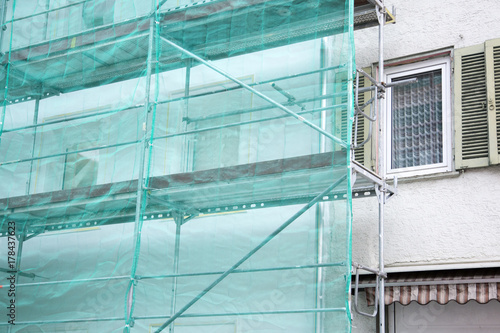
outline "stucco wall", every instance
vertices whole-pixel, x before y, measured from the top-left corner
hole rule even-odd
[[[388,270],[408,270],[431,269],[439,265],[469,265],[476,266],[500,264],[500,247],[498,243],[500,236],[499,196],[500,189],[500,166],[468,170],[462,173],[451,175],[447,178],[431,178],[399,184],[398,194],[385,204],[385,263]],[[353,201],[353,261],[377,266],[378,244],[378,204],[376,198],[366,198]]]
[[[471,2],[452,0],[424,0],[420,1],[398,0],[386,0],[385,5],[390,11],[394,5],[396,16],[396,24],[386,25],[384,30],[385,46],[384,59],[391,59],[438,49],[448,47],[460,48],[481,43],[489,39],[500,38],[500,2],[496,0],[479,0]],[[357,67],[367,66],[374,62],[378,61],[377,45],[378,41],[378,27],[355,31],[356,55]]]

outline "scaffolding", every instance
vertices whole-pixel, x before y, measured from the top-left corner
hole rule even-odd
[[[377,196],[379,204],[380,249],[378,270],[354,264],[357,273],[362,268],[378,275],[379,305],[371,316],[379,316],[382,332],[384,327],[383,209],[386,200],[397,191],[382,177],[355,160],[354,150],[370,141],[384,93],[389,86],[354,67],[353,29],[380,26],[380,79],[383,75],[383,26],[391,19],[382,1],[308,0],[168,2],[164,0],[144,4],[132,1],[26,1],[2,1],[3,32],[1,38],[3,103],[0,126],[0,210],[2,254],[0,272],[14,281],[1,287],[15,291],[3,300],[15,304],[15,326],[2,321],[0,331],[46,331],[201,332],[350,332],[351,252],[351,198]],[[358,135],[362,120],[370,123],[368,133]],[[366,103],[358,104],[358,95],[368,92],[372,94]],[[359,77],[364,77],[373,85],[362,87]]]

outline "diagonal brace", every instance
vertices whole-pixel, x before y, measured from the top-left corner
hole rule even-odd
[[[212,64],[208,61],[187,50],[173,42],[169,40],[164,37],[160,37],[164,42],[170,45],[185,54],[189,56],[203,64],[230,80],[265,100],[303,123],[313,129],[322,134],[343,147],[345,148],[349,147],[347,143],[335,136],[327,132],[311,122],[279,103],[253,88],[249,85],[241,81],[235,77]]]
[[[172,316],[154,332],[159,333],[163,330],[179,317],[192,306],[229,275],[237,270],[236,269],[263,247],[273,239],[286,228],[310,208],[344,181],[347,179],[347,175],[344,175],[320,194],[313,199],[302,208],[299,211],[286,221],[272,233],[268,236],[258,245],[243,257],[239,261],[226,271],[216,280],[176,313]]]

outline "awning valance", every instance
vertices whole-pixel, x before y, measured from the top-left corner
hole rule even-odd
[[[397,302],[406,305],[413,301],[423,305],[435,300],[438,304],[445,304],[451,301],[455,301],[461,304],[474,300],[483,304],[493,300],[500,301],[500,268],[488,268],[486,269],[475,269],[459,270],[401,273],[397,273],[389,274],[386,280],[385,295],[385,304],[388,305]],[[368,305],[374,305],[375,297],[375,289],[373,286],[374,281],[372,276],[371,281],[366,278],[360,281],[360,287],[365,286],[367,301]]]

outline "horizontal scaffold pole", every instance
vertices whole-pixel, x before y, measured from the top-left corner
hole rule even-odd
[[[125,107],[83,114],[77,116],[67,117],[60,119],[14,128],[4,130],[3,133],[12,132],[33,128],[42,127],[55,124],[77,120],[81,119],[101,116],[123,112],[136,109],[144,106],[144,104],[137,104]],[[305,76],[345,67],[345,65],[326,67],[311,71],[303,72],[296,74],[275,78],[268,80],[249,84],[249,86],[256,86]],[[268,105],[267,107],[251,108],[243,110],[238,110],[233,113],[224,113],[196,118],[189,118],[188,121],[206,120],[221,117],[225,117],[229,115],[247,113],[268,110],[274,107]],[[192,95],[157,101],[157,105],[175,102],[212,95],[222,91],[211,91]],[[339,93],[323,95],[311,98],[296,101],[302,103],[307,102],[311,102],[328,98],[337,97],[344,95]],[[236,87],[223,89],[223,92],[232,91],[243,88],[240,86],[236,86]],[[25,102],[34,101],[30,99]],[[12,68],[10,72],[12,74]]]
[[[281,310],[269,311],[247,312],[209,313],[211,314],[203,313],[196,313],[183,315],[181,318],[199,318],[216,317],[239,316],[271,315],[282,314],[320,313],[346,312],[346,307],[340,307],[338,308],[306,309]],[[101,318],[85,318],[58,320],[54,319],[50,319],[42,321],[25,321],[21,322],[16,321],[16,325],[45,325],[52,324],[75,323],[101,322],[108,321],[119,321],[123,320],[123,317],[105,317]],[[147,316],[138,316],[134,317],[134,321],[142,320],[163,319],[168,318],[168,316],[152,315]],[[8,322],[0,323],[0,327],[11,325]]]
[[[154,137],[154,140],[163,139],[180,136],[194,134],[209,131],[227,128],[233,127],[242,126],[263,122],[282,119],[289,117],[291,116],[286,114],[285,115],[245,121],[233,123],[222,125],[214,126],[187,131],[183,132],[175,133]],[[309,110],[299,112],[296,114],[303,115],[310,114],[314,113],[333,109],[339,107],[346,107],[348,104],[341,104],[328,107]]]
[[[253,88],[235,77],[212,64],[208,61],[187,50],[166,38],[164,37],[160,37],[163,41],[173,47],[203,64],[210,68],[221,75],[234,82],[270,103],[274,105],[311,128],[329,138],[343,147],[345,148],[349,147],[347,143],[335,136],[322,129],[316,125],[279,103],[262,93]]]
[[[241,274],[263,272],[269,272],[291,270],[297,270],[321,268],[346,266],[346,262],[336,262],[334,263],[312,264],[306,265],[273,267],[269,267],[250,269],[238,269],[233,272],[233,274]],[[42,282],[38,282],[15,284],[16,288],[21,287],[36,287],[40,286],[53,285],[85,283],[91,283],[103,281],[106,282],[117,280],[123,280],[130,279],[130,276],[124,276],[106,277],[82,279],[65,280]],[[144,276],[138,275],[136,276],[137,280],[146,280],[151,279],[158,280],[183,277],[196,277],[203,276],[220,275],[224,273],[224,271],[211,271],[209,272],[203,272],[183,273],[173,274]],[[21,271],[21,275],[32,279],[35,275],[32,273],[28,274]],[[6,285],[0,285],[0,288],[4,288],[9,287]],[[9,271],[5,269],[5,274]],[[0,272],[3,272],[1,268]]]
[[[233,127],[247,125],[286,118],[291,116],[288,114],[285,115],[251,120],[203,128],[187,131],[157,136],[156,136],[151,139],[156,140],[187,135],[209,131]],[[38,160],[70,155],[72,154],[104,149],[127,146],[139,143],[142,140],[135,140],[126,142],[100,146],[91,147],[83,149],[63,152],[60,153],[47,155],[24,159],[13,160],[2,162],[0,160],[0,166],[5,165],[16,164]],[[322,108],[307,110],[296,113],[299,115],[304,115],[339,108],[346,107],[348,104],[339,104]],[[42,124],[29,125],[28,127],[37,127],[47,125],[46,123]],[[11,132],[15,130],[8,130]],[[107,110],[106,113],[110,113]]]
[[[96,117],[116,114],[131,110],[135,110],[144,106],[144,104],[137,104],[132,106],[122,108],[99,111],[99,112],[85,114],[41,123],[28,125],[4,130],[3,133],[20,131],[33,128],[44,127],[56,124],[69,122],[86,118]],[[184,121],[193,122],[225,117],[235,115],[269,110],[274,108],[274,106],[260,106],[262,107],[257,107],[238,110],[210,115],[204,117],[190,118],[184,118]],[[195,95],[160,101],[156,102],[157,105],[166,104],[199,97],[201,97],[214,93],[205,93],[203,94]],[[315,97],[300,100],[296,101],[300,103],[313,102],[330,98],[339,97],[344,94],[335,94],[322,95]],[[344,103],[329,106],[329,109],[333,109],[348,106]],[[308,110],[308,113],[318,111],[318,109]],[[225,93],[231,89],[228,89],[224,91]],[[285,115],[286,117],[290,117],[290,115]]]
[[[12,19],[8,21],[4,22],[4,25],[9,24],[14,22],[31,18],[37,16],[39,16],[51,13],[57,11],[65,9],[79,5],[83,4],[88,0],[84,0],[82,1],[74,2],[67,5],[62,6],[43,11],[37,12],[33,14]]]
[[[211,284],[171,317],[154,332],[159,333],[162,331],[185,312],[190,308],[211,290],[231,274],[240,266],[285,229],[309,209],[340,184],[347,179],[347,175],[344,175],[336,181],[325,190],[300,209],[299,211],[286,221],[272,233],[268,236],[258,245],[244,256],[236,263]]]
[[[132,141],[114,144],[94,147],[83,149],[78,150],[70,151],[54,154],[42,156],[30,158],[0,162],[0,166],[23,163],[24,162],[28,162],[57,157],[64,156],[72,154],[86,152],[90,151],[106,149],[110,148],[133,145],[141,142],[141,140]]]
[[[188,123],[226,117],[235,115],[239,115],[248,113],[264,111],[275,109],[275,105],[265,105],[267,106],[262,106],[244,109],[221,113],[214,114],[205,116],[193,117],[188,117],[184,118]],[[322,95],[318,96],[295,101],[295,103],[303,103],[319,101],[331,98],[340,97],[343,95],[338,93],[334,94]],[[328,107],[328,109],[334,109],[338,108],[347,107],[347,103],[343,103],[339,104],[335,104]],[[314,112],[319,110],[317,108],[312,110],[305,110],[309,113]],[[288,113],[282,116],[284,117],[292,117]],[[301,112],[297,112],[297,114],[301,115]]]

